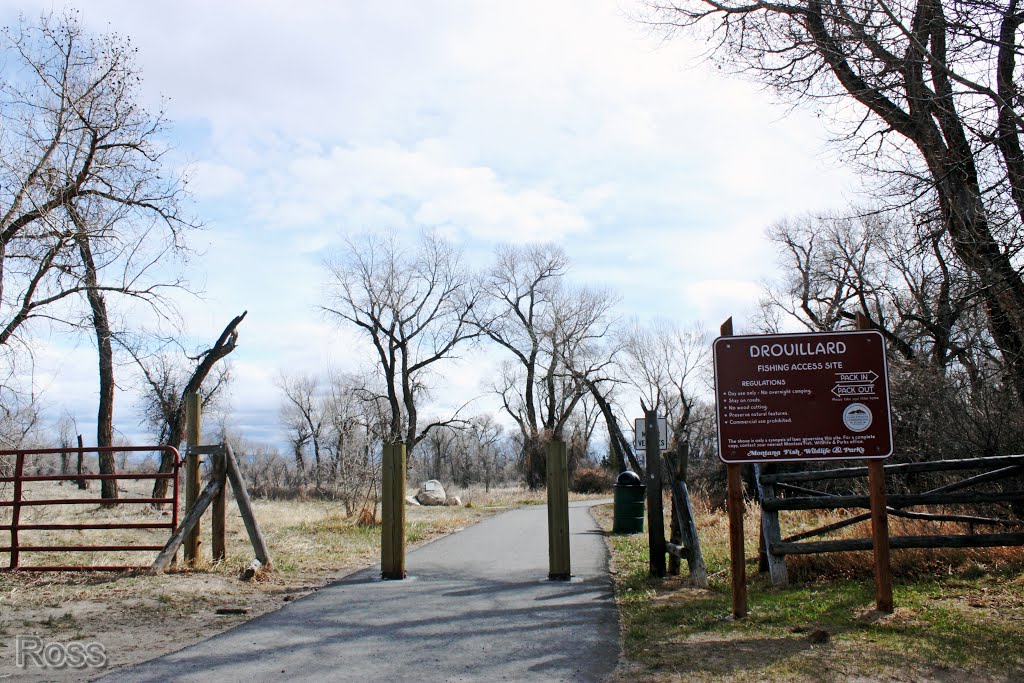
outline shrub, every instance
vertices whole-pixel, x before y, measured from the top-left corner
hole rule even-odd
[[[570,484],[570,489],[576,493],[606,493],[611,491],[614,482],[610,473],[606,470],[599,467],[593,468],[583,468],[577,469],[573,478]]]

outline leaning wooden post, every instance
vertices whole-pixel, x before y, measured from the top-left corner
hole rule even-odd
[[[757,489],[761,511],[761,522],[760,545],[763,552],[763,558],[773,586],[780,587],[788,584],[788,572],[785,562],[785,557],[771,552],[773,545],[781,542],[781,529],[777,510],[765,511],[764,500],[776,498],[774,483],[763,483],[760,475],[774,472],[774,465],[768,464],[761,466],[754,464],[754,478]],[[761,559],[759,556],[759,572]]]
[[[667,547],[665,538],[663,500],[662,472],[657,411],[645,408],[646,467],[647,473],[646,490],[648,522],[649,558],[649,572],[652,577],[666,577],[666,559]]]
[[[383,579],[400,580],[405,578],[405,507],[404,503],[406,483],[406,448],[404,443],[385,444],[383,451],[382,474],[382,520],[381,575]]]
[[[198,499],[200,490],[200,456],[197,450],[200,444],[201,420],[201,400],[200,393],[190,393],[185,395],[186,415],[186,443],[185,482],[185,504],[186,514],[193,509]],[[198,519],[186,536],[184,542],[184,557],[186,565],[193,565],[199,557],[200,535],[200,523]]]
[[[158,574],[164,571],[173,561],[177,551],[198,524],[203,514],[223,487],[221,482],[211,480],[196,501],[195,505],[189,509],[185,517],[166,545],[154,561],[149,570],[151,574]]]
[[[237,504],[257,559],[264,567],[269,569],[272,565],[272,560],[266,542],[260,529],[243,479],[240,472],[230,444],[225,442],[224,447],[227,475],[230,480]]]
[[[548,579],[553,580],[570,580],[571,574],[568,499],[568,462],[566,445],[562,440],[553,439],[546,445],[546,471],[548,527],[549,567]]]
[[[683,547],[683,530],[680,521],[683,517],[676,491],[677,482],[686,480],[681,472],[680,461],[683,459],[678,457],[678,453],[668,455],[665,459],[668,470],[671,474],[669,484],[673,494],[670,500],[671,508],[669,517],[670,525],[669,543]],[[679,576],[681,568],[681,559],[677,554],[669,553],[667,573],[671,576]],[[682,444],[683,448],[687,444]]]
[[[872,542],[875,567],[876,609],[884,613],[892,613],[894,608],[893,597],[893,587],[891,570],[886,488],[883,462],[878,459],[869,459],[867,463],[869,478],[869,489],[872,526]],[[868,330],[872,329],[869,319],[858,312],[856,319],[856,327],[860,330]]]
[[[223,449],[212,456],[213,469],[212,477],[221,484],[220,490],[214,499],[212,505],[211,536],[211,544],[212,560],[217,561],[224,561],[226,557],[226,481],[227,475],[226,454]]]
[[[747,592],[745,566],[744,515],[745,510],[742,487],[741,464],[729,463],[725,465],[727,470],[727,496],[730,536],[730,568],[732,580],[732,602],[734,618],[741,619],[747,615]],[[733,336],[733,323],[731,317],[721,325],[720,332],[722,337]]]

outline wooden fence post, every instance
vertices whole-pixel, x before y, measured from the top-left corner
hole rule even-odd
[[[648,522],[649,556],[649,576],[661,578],[666,576],[666,557],[667,549],[664,526],[664,516],[662,490],[662,467],[660,451],[658,420],[656,407],[652,409],[645,409],[645,426],[646,448],[645,454],[647,475],[646,489]]]
[[[868,460],[869,483],[872,527],[872,542],[875,565],[876,609],[884,613],[892,613],[894,608],[893,597],[893,586],[890,562],[890,551],[884,465],[879,459]]]
[[[83,465],[84,455],[84,446],[83,437],[80,433],[77,437],[78,448],[76,468],[76,473],[79,475],[83,475],[84,463]],[[79,490],[84,490],[89,488],[89,479],[80,478],[75,481]]]
[[[571,568],[568,505],[568,462],[566,445],[562,440],[552,439],[546,446],[547,455],[546,468],[548,526],[549,572],[548,579],[553,580],[569,580],[571,576]]]
[[[404,443],[384,444],[382,464],[382,518],[381,575],[383,579],[400,580],[406,578],[405,563],[405,506],[406,470],[406,448]]]
[[[745,508],[743,499],[741,465],[729,462],[726,466],[727,472],[727,498],[730,534],[730,567],[732,582],[732,595],[733,615],[737,620],[747,616],[747,593],[745,567],[745,550],[743,521]],[[720,334],[723,337],[733,336],[733,322],[731,317],[721,325]]]
[[[11,569],[17,569],[19,565],[19,535],[20,513],[22,504],[24,467],[24,453],[19,452],[16,456],[12,502],[11,541],[9,556]]]
[[[211,538],[211,544],[212,560],[217,561],[224,561],[226,557],[226,496],[227,458],[226,453],[223,449],[212,456],[213,468],[212,477],[221,484],[220,489],[212,503]]]
[[[760,542],[764,552],[764,558],[773,586],[781,587],[788,584],[788,573],[784,555],[779,555],[772,552],[774,545],[781,542],[781,531],[778,510],[765,510],[764,500],[776,498],[774,483],[761,481],[761,474],[774,472],[774,465],[759,466],[754,464],[754,475],[757,488],[761,511],[761,537]],[[759,556],[759,570],[761,559]]]
[[[199,392],[186,394],[185,398],[186,410],[186,443],[185,482],[185,504],[186,514],[193,509],[199,497],[200,489],[200,456],[198,452],[201,436],[201,398]],[[201,525],[198,519],[184,539],[184,557],[186,565],[194,565],[199,555]]]

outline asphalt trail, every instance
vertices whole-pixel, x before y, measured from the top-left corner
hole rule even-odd
[[[600,681],[613,670],[618,657],[618,620],[608,573],[606,547],[588,508],[603,501],[570,503],[572,581],[548,582],[546,506],[531,506],[504,513],[417,549],[407,556],[408,580],[380,581],[378,567],[359,572],[275,611],[196,645],[137,666],[112,672],[102,681],[391,681]]]

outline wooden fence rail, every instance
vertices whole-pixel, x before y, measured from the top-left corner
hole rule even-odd
[[[893,493],[888,495],[886,509],[890,516],[937,522],[953,522],[967,525],[972,533],[904,536],[892,536],[889,542],[890,548],[947,548],[1024,546],[1024,520],[1018,511],[1024,504],[1024,455],[892,464],[883,466],[886,478],[916,474],[984,470],[980,473],[917,493]],[[789,555],[872,550],[872,538],[807,541],[803,540],[828,534],[869,519],[871,513],[864,513],[783,538],[779,513],[783,511],[870,508],[870,500],[867,494],[825,492],[807,487],[807,483],[857,479],[868,476],[868,467],[852,467],[810,471],[786,472],[776,471],[772,467],[755,467],[755,477],[762,510],[762,533],[773,585],[784,585],[787,581],[784,557]],[[966,506],[1009,503],[1015,512],[1009,517],[976,514],[961,507]],[[973,528],[980,525],[1016,528],[1002,533],[973,534]],[[909,511],[904,508],[919,506],[951,506],[959,506],[956,511]],[[968,490],[978,486],[998,483],[1013,486],[1007,490]]]

